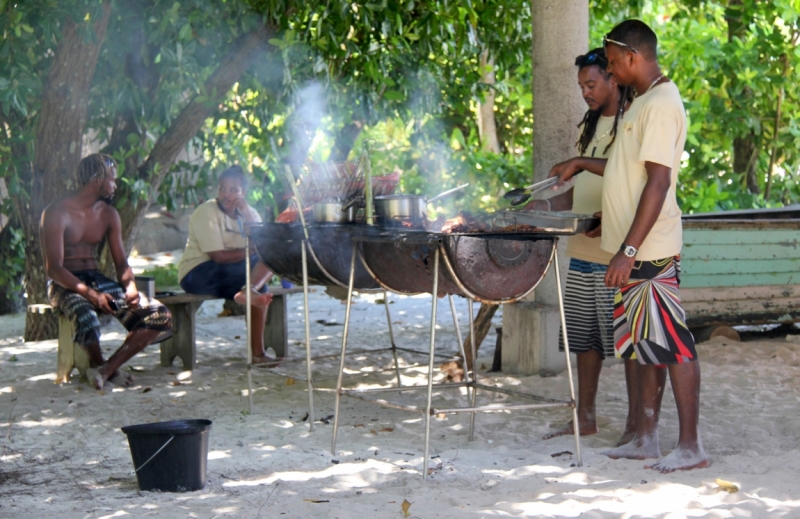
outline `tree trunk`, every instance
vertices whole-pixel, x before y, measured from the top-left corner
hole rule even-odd
[[[152,192],[157,193],[161,184],[169,173],[169,169],[180,152],[197,133],[227,93],[248,67],[267,48],[268,40],[276,33],[272,26],[263,26],[258,29],[242,36],[221,61],[219,66],[205,83],[202,95],[206,99],[196,97],[191,100],[161,137],[157,140],[147,159],[138,169],[138,176],[150,182]],[[149,210],[150,200],[135,204],[131,203],[119,208],[123,229],[123,238],[126,248],[126,252],[130,252],[145,214]]]
[[[480,142],[482,150],[500,153],[500,147],[497,135],[497,131],[494,110],[495,92],[493,88],[485,89],[484,102],[479,102],[477,114]],[[488,85],[494,85],[496,81],[494,67],[494,61],[486,49],[480,54],[480,65],[482,73],[482,78],[481,82]]]
[[[29,186],[30,200],[27,204],[18,200],[16,204],[25,204],[19,210],[26,239],[26,285],[29,303],[46,303],[46,276],[39,236],[39,221],[44,207],[76,186],[75,172],[80,159],[84,129],[86,124],[89,93],[100,49],[103,43],[111,12],[110,3],[105,1],[99,17],[93,24],[94,38],[86,38],[83,30],[69,17],[65,18],[62,39],[57,48],[43,89],[41,110],[38,121],[33,169]],[[54,317],[28,313],[26,318],[25,341],[56,337],[56,322]]]
[[[751,129],[744,135],[735,136],[733,144],[733,173],[742,177],[742,182],[752,194],[756,194],[760,192],[756,173],[758,160],[757,138],[755,130]],[[731,42],[735,39],[744,40],[747,36],[747,27],[749,22],[743,15],[744,6],[742,0],[729,0],[725,15],[728,25],[728,41]],[[737,100],[733,95],[734,102],[742,106],[752,106],[753,91],[746,86]],[[732,79],[732,85],[729,91],[733,93],[737,80],[735,75]]]
[[[475,351],[476,360],[479,348],[482,342],[486,337],[490,331],[492,326],[492,319],[499,308],[499,305],[490,305],[482,303],[476,316],[474,325],[475,331]],[[467,364],[469,372],[473,369],[471,360],[472,356],[470,352],[471,350],[471,341],[469,333],[464,343],[464,350],[467,355]]]

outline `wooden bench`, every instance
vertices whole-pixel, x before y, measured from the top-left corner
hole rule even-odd
[[[212,296],[178,293],[174,295],[156,297],[171,311],[173,318],[173,336],[160,344],[161,365],[165,367],[171,366],[176,356],[181,359],[185,370],[192,370],[196,364],[196,313],[203,301],[218,299]],[[56,384],[67,382],[74,368],[78,369],[82,381],[86,379],[86,372],[90,365],[89,356],[84,348],[73,341],[75,333],[72,323],[63,313],[48,304],[32,304],[28,306],[28,312],[40,314],[55,313],[58,318],[58,351]],[[273,349],[277,357],[288,357],[288,319],[286,295],[302,292],[302,287],[289,288],[269,287],[273,298],[268,310],[264,332],[264,347]]]
[[[78,369],[81,380],[87,380],[86,372],[90,365],[90,360],[88,354],[84,348],[73,340],[75,333],[73,325],[69,319],[60,311],[47,304],[32,304],[28,306],[28,312],[40,314],[44,314],[55,313],[58,319],[58,338],[57,369],[56,384],[67,382],[74,368]]]
[[[212,296],[180,293],[174,295],[155,297],[171,311],[173,319],[173,336],[160,344],[161,365],[166,367],[171,366],[175,357],[179,357],[182,361],[184,369],[189,370],[194,368],[196,361],[196,313],[203,301],[218,299]],[[295,287],[287,289],[277,287],[270,287],[269,291],[274,297],[268,309],[264,331],[264,349],[272,348],[277,357],[287,357],[289,352],[288,345],[288,323],[286,299],[285,295],[302,292],[302,287]]]

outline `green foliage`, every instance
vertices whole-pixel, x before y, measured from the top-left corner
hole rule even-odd
[[[0,287],[8,294],[13,294],[21,291],[26,256],[24,235],[22,231],[12,226],[4,229],[2,234],[6,236],[5,242],[8,246],[0,249]]]
[[[150,276],[154,278],[156,289],[160,290],[179,287],[177,264],[169,264],[167,265],[159,265],[145,269],[142,275],[146,276]]]
[[[591,41],[600,43],[603,35],[622,19],[636,16],[652,26],[659,37],[659,61],[666,73],[678,86],[683,96],[689,122],[686,150],[688,156],[681,173],[679,198],[684,211],[700,212],[724,209],[767,207],[798,202],[800,198],[800,130],[797,119],[800,85],[794,80],[800,60],[799,36],[800,4],[795,0],[778,0],[770,2],[743,0],[740,5],[728,1],[686,0],[682,2],[604,0],[592,2]],[[733,172],[733,140],[753,133],[756,146],[755,164],[760,192],[764,193],[774,142],[776,153],[771,199],[747,192],[744,174]],[[782,90],[784,96],[777,136],[775,140],[775,123],[777,100]],[[729,24],[741,24],[740,35],[729,39]]]

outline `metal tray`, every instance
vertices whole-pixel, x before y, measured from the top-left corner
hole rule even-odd
[[[592,215],[578,214],[569,212],[527,211],[503,211],[496,214],[492,220],[492,227],[499,228],[514,225],[528,225],[549,233],[568,234],[581,234],[600,226],[600,218]]]

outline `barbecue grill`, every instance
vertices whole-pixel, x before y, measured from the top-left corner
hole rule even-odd
[[[309,236],[305,246],[309,257],[308,266],[308,283],[329,286],[337,286],[346,288],[349,275],[351,239],[355,230],[361,227],[350,224],[312,224],[307,227]],[[291,224],[279,223],[252,224],[250,232],[255,243],[259,258],[272,272],[297,284],[302,284],[302,250],[305,237],[302,225],[298,223]],[[379,290],[382,288],[363,267],[357,266],[354,289],[359,290]]]
[[[557,256],[555,250],[558,237],[583,232],[597,225],[600,219],[583,215],[548,213],[543,214],[507,212],[494,218],[503,220],[503,225],[488,232],[445,233],[414,229],[360,227],[353,233],[348,295],[352,295],[358,259],[384,288],[401,293],[432,293],[428,377],[427,386],[404,386],[356,390],[342,388],[351,306],[350,296],[347,302],[336,394],[331,453],[335,455],[341,396],[352,397],[387,407],[423,413],[425,417],[425,440],[423,464],[423,479],[427,479],[430,441],[430,419],[433,414],[471,412],[469,439],[473,440],[475,413],[565,407],[572,408],[577,464],[582,465],[578,424]],[[466,387],[470,405],[466,407],[439,409],[432,407],[433,374],[435,350],[437,299],[444,295],[460,295],[470,299],[468,306],[473,370],[476,365],[473,301],[499,304],[516,301],[531,292],[544,276],[553,261],[557,287],[570,394],[570,400],[560,400],[499,388],[478,383],[476,370],[470,375],[465,371],[465,382],[457,384],[435,384],[448,389]],[[406,405],[369,396],[377,392],[414,390],[427,389],[427,402],[425,406]],[[481,406],[475,403],[479,391],[499,392],[532,400],[537,403]]]

